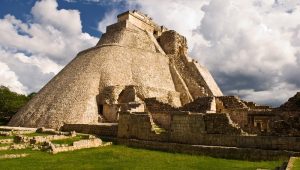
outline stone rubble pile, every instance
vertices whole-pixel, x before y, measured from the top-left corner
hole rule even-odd
[[[33,150],[37,150],[46,151],[55,154],[61,152],[71,151],[88,148],[93,148],[103,146],[111,145],[111,143],[103,143],[102,140],[92,135],[87,135],[81,134],[79,137],[75,131],[67,132],[63,132],[57,131],[50,129],[41,128],[37,128],[36,131],[26,131],[11,129],[12,130],[6,129],[4,130],[0,128],[0,132],[4,135],[12,138],[6,139],[0,139],[0,144],[6,144],[0,147],[0,151],[3,150],[19,150],[29,148]],[[28,154],[6,154],[0,156],[0,159],[8,159],[24,157],[28,156]],[[60,140],[71,139],[75,137],[73,144],[56,144],[55,141]],[[36,134],[30,135],[25,135],[29,133],[33,133],[36,132],[38,136],[33,136]]]

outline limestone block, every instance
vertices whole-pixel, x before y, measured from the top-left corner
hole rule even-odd
[[[11,159],[25,157],[29,155],[30,154],[26,154],[24,153],[22,154],[5,154],[0,156],[0,159]]]

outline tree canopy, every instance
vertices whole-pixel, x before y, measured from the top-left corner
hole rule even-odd
[[[7,121],[23,106],[37,93],[32,93],[27,96],[22,94],[19,94],[10,90],[10,89],[4,86],[0,86],[0,122]]]

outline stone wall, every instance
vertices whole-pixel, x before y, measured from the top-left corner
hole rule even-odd
[[[232,121],[237,124],[243,129],[245,129],[249,128],[249,124],[248,119],[249,110],[247,109],[228,109],[227,111],[223,110],[223,112],[228,113]]]
[[[206,134],[222,134],[235,135],[239,135],[243,132],[239,128],[234,126],[230,121],[228,115],[224,114],[203,114],[199,113],[179,112],[171,114],[171,119],[170,138],[169,140],[173,142],[188,143],[192,142],[197,143],[199,136],[202,136]]]
[[[241,101],[237,96],[219,96],[221,97],[217,97],[216,100],[220,100],[223,103],[224,109],[241,109],[248,108],[246,104]],[[219,110],[218,107],[217,110]],[[220,109],[222,109],[221,107]]]
[[[190,58],[187,54],[187,45],[186,38],[172,30],[163,32],[159,39],[160,44],[162,48],[169,57],[170,59],[170,68],[174,81],[179,84],[175,88],[182,93],[182,103],[185,104],[190,101],[189,96],[195,99],[201,96],[221,96],[223,95],[221,91],[218,86],[209,72],[205,67],[201,66],[195,61]]]
[[[251,160],[255,161],[260,160],[271,160],[286,159],[291,156],[299,156],[300,152],[296,152],[281,150],[269,150],[265,149],[247,148],[230,147],[218,146],[193,145],[186,144],[171,143],[152,141],[148,141],[132,139],[119,139],[116,141],[120,144],[123,144],[128,146],[142,148],[172,152],[188,153],[195,155],[202,155],[230,159]]]
[[[166,141],[167,137],[165,134],[156,134],[151,123],[149,114],[145,113],[120,113],[119,123],[118,132],[118,137],[123,138],[127,138],[138,139],[147,140]]]
[[[152,112],[156,112],[173,111],[178,111],[179,109],[169,104],[165,101],[162,101],[157,98],[146,98],[145,101],[144,100],[147,110],[151,112],[152,114]]]
[[[150,116],[146,113],[120,114],[118,137],[128,139],[136,139],[154,141],[158,141],[180,143],[196,145],[221,146],[245,148],[254,148],[276,150],[281,150],[300,151],[300,137],[289,137],[267,136],[247,136],[240,129],[230,122],[227,114],[209,114],[193,113],[178,111],[174,111],[168,114],[171,116],[170,121],[170,127],[164,133],[158,134],[155,133],[151,124]]]
[[[56,154],[62,152],[72,151],[82,149],[89,148],[93,148],[98,147],[102,145],[102,140],[97,138],[93,138],[95,139],[89,139],[77,141],[73,142],[73,144],[72,146],[68,146],[56,147],[55,146],[50,144],[51,145],[50,150],[50,151],[52,154]]]
[[[146,30],[150,32],[154,33],[155,29],[157,31],[161,31],[159,26],[153,22],[151,18],[144,14],[134,10],[135,11],[128,11],[124,13],[118,15],[118,22],[125,21],[129,21],[133,24],[139,28],[143,30]]]
[[[209,134],[224,134],[233,135],[242,134],[242,130],[235,124],[232,122],[228,114],[220,113],[219,114],[215,113],[213,114],[205,114],[204,119],[206,127],[206,133]]]
[[[206,133],[206,127],[204,119],[204,114],[195,114],[189,115],[189,113],[187,112],[178,112],[172,114],[171,122],[170,135],[169,141],[176,141],[180,143],[185,143],[192,139],[195,135],[199,134],[203,134]]]
[[[248,113],[250,109],[245,103],[236,96],[223,96],[219,97],[216,97],[216,109],[217,113],[228,113],[232,121],[240,126],[242,129],[247,130],[248,130],[249,125],[248,124]]]
[[[161,111],[163,112],[152,112],[151,115],[155,124],[156,124],[160,127],[165,128],[163,129],[169,130],[171,125],[171,114],[169,112],[165,112]]]
[[[239,128],[234,126],[230,121],[228,115],[224,114],[211,114],[193,113],[181,111],[172,111],[170,112],[157,112],[151,114],[153,120],[158,126],[167,130],[164,134],[157,135],[153,130],[153,126],[151,123],[151,119],[148,113],[124,113],[120,114],[119,124],[118,137],[124,138],[131,138],[147,140],[166,140],[182,142],[193,141],[195,136],[206,134],[222,134],[237,135],[243,133]]]
[[[194,112],[207,113],[216,113],[216,106],[215,97],[200,97],[194,100],[194,101],[184,105],[184,106],[179,109],[181,110]]]
[[[176,68],[174,64],[170,65],[170,70],[174,83],[176,91],[180,92],[180,98],[182,105],[189,103],[193,101],[193,97],[190,93],[186,84],[181,76],[179,72]]]
[[[116,123],[103,123],[99,124],[66,124],[63,126],[61,128],[62,131],[74,131],[82,133],[93,134],[95,134],[101,136],[113,136],[111,137],[117,136],[118,130],[118,124]]]
[[[147,33],[141,30],[136,28],[133,24],[128,21],[124,21],[121,23],[117,23],[109,27],[107,27],[107,32],[103,34],[97,45],[98,46],[108,45],[115,44],[128,47],[137,48],[153,52],[156,52],[156,48],[154,43],[152,41],[148,36]],[[143,41],[142,43],[140,42]]]

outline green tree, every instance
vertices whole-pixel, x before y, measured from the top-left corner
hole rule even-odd
[[[29,100],[33,98],[37,93],[35,92],[30,93],[28,96],[27,96]]]
[[[3,124],[4,122],[8,122],[11,117],[23,106],[36,94],[34,93],[32,93],[28,96],[14,92],[10,91],[10,89],[4,86],[0,86],[0,124]]]

